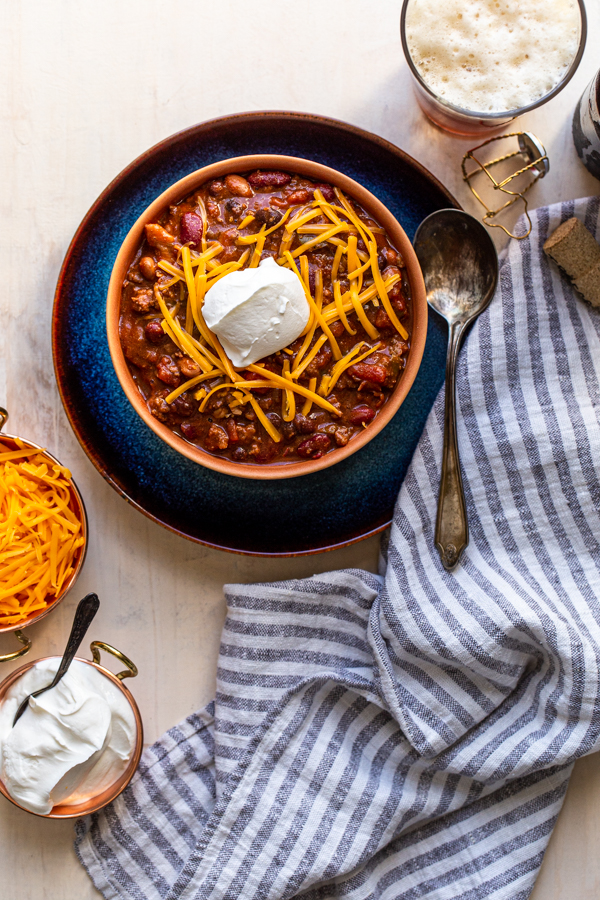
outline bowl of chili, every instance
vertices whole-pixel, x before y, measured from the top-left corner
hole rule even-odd
[[[308,160],[274,154],[233,158],[209,165],[181,179],[156,198],[133,225],[118,253],[111,276],[107,300],[107,337],[114,368],[126,396],[145,423],[172,448],[207,468],[238,477],[269,479],[296,477],[331,466],[360,449],[385,427],[401,406],[414,381],[422,359],[427,329],[427,303],[421,271],[410,241],[395,217],[374,195],[341,172]],[[268,257],[297,274],[311,310],[307,326],[295,342],[243,369],[236,369],[201,314],[205,295],[215,283],[230,273],[255,266]]]

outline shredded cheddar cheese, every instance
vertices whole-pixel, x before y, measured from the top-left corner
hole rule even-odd
[[[290,214],[291,210],[289,208],[279,221],[275,225],[264,231],[264,225],[258,233],[251,235],[242,236],[237,239],[237,245],[243,245],[257,243],[261,236],[266,237],[282,226]],[[244,226],[240,223],[240,229]]]
[[[66,468],[50,462],[42,451],[27,447],[17,439],[18,450],[12,450],[0,442],[0,626],[15,625],[29,618],[33,613],[44,610],[60,596],[65,584],[73,572],[84,541],[81,522],[71,507],[70,472]]]
[[[285,422],[292,422],[295,416],[296,409],[294,393],[292,389],[285,389],[282,393],[282,417]],[[284,378],[291,381],[290,367],[290,363],[289,359],[285,359],[283,365],[283,372]]]
[[[357,279],[350,280],[350,299],[353,307],[365,331],[372,339],[376,339],[379,335],[378,331],[371,323],[365,313],[361,303],[359,302],[358,285]],[[348,266],[353,270],[356,268],[358,260],[356,251],[357,249],[357,239],[355,235],[350,235],[348,239]],[[340,306],[343,306],[340,299]]]
[[[312,239],[303,243],[292,252],[292,257],[297,257],[311,249],[318,244],[328,240],[331,237],[341,232],[348,230],[348,227],[343,222],[338,225],[334,225],[327,231],[318,235]]]
[[[349,353],[333,367],[326,386],[326,393],[330,393],[341,375],[347,368],[365,359],[380,347],[380,342],[369,348],[359,356],[356,355],[360,350],[364,342],[362,341],[355,345]]]
[[[215,392],[226,389],[230,389],[234,387],[233,383],[227,382],[222,384],[221,384],[214,387],[206,394],[201,403],[199,408],[202,413],[206,406],[208,400]]]
[[[255,399],[250,395],[248,395],[250,404],[251,404],[259,420],[273,441],[277,443],[281,442],[281,435],[279,432],[267,417]]]
[[[302,415],[306,417],[309,414],[313,404],[313,401],[311,397],[308,397],[305,401],[302,410]],[[309,388],[310,392],[314,394],[316,390],[317,381],[317,377],[312,377],[309,382]]]
[[[291,373],[291,377],[295,379],[299,378],[300,376],[312,361],[328,338],[326,334],[323,334],[315,343],[300,365],[295,368]]]
[[[221,374],[219,370],[214,369],[210,371],[194,377],[185,382],[171,392],[164,400],[170,405],[176,398],[188,390],[194,387],[202,381]]]
[[[339,416],[340,412],[330,403],[312,391],[302,386],[289,381],[275,373],[269,372],[256,365],[252,365],[247,368],[260,375],[264,376],[266,380],[274,381],[277,387],[290,388],[296,392],[312,399],[314,403],[331,412],[335,415]],[[247,386],[253,382],[246,382]]]
[[[336,360],[342,355],[336,340],[324,319],[321,312],[317,307],[313,299],[308,286],[301,277],[294,260],[290,252],[286,251],[286,258],[291,268],[298,276],[302,283],[309,306],[315,319],[329,339],[333,354]]]
[[[249,264],[249,268],[256,268],[260,261],[266,238],[265,226],[263,225],[256,238],[255,248],[251,260]]]

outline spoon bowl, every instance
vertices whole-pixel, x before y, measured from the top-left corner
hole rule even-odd
[[[415,235],[414,248],[422,270],[428,304],[448,322],[449,332],[446,371],[444,442],[435,541],[444,567],[449,571],[455,568],[469,540],[467,514],[461,475],[456,426],[455,370],[458,354],[466,329],[491,301],[497,284],[498,262],[495,246],[484,226],[475,218],[460,210],[447,209],[434,212],[421,223]]]
[[[484,226],[476,219],[463,211],[455,209],[445,209],[433,213],[422,222],[415,236],[414,247],[422,269],[429,305],[451,324],[455,322],[466,325],[484,310],[491,300],[497,283],[498,261],[494,244]]]

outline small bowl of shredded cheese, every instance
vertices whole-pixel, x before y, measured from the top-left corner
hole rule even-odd
[[[83,564],[87,547],[87,520],[83,500],[68,470],[46,450],[31,442],[18,437],[2,433],[0,437],[0,633],[13,631],[24,646],[13,653],[0,657],[0,661],[12,660],[26,653],[31,645],[30,640],[21,634],[21,630],[49,613],[75,583]],[[0,406],[0,431],[8,418],[8,413]]]

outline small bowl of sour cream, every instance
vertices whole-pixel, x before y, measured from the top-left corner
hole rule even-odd
[[[0,792],[17,806],[36,815],[51,818],[73,818],[95,812],[115,799],[129,783],[138,765],[143,745],[143,727],[138,707],[132,695],[122,683],[122,678],[138,674],[135,666],[118,652],[96,641],[92,646],[94,661],[76,658],[59,684],[31,701],[25,712],[13,728],[14,715],[25,696],[51,683],[60,662],[60,657],[43,658],[19,668],[0,684]],[[127,671],[115,675],[99,664],[99,647],[114,653],[128,665]]]

